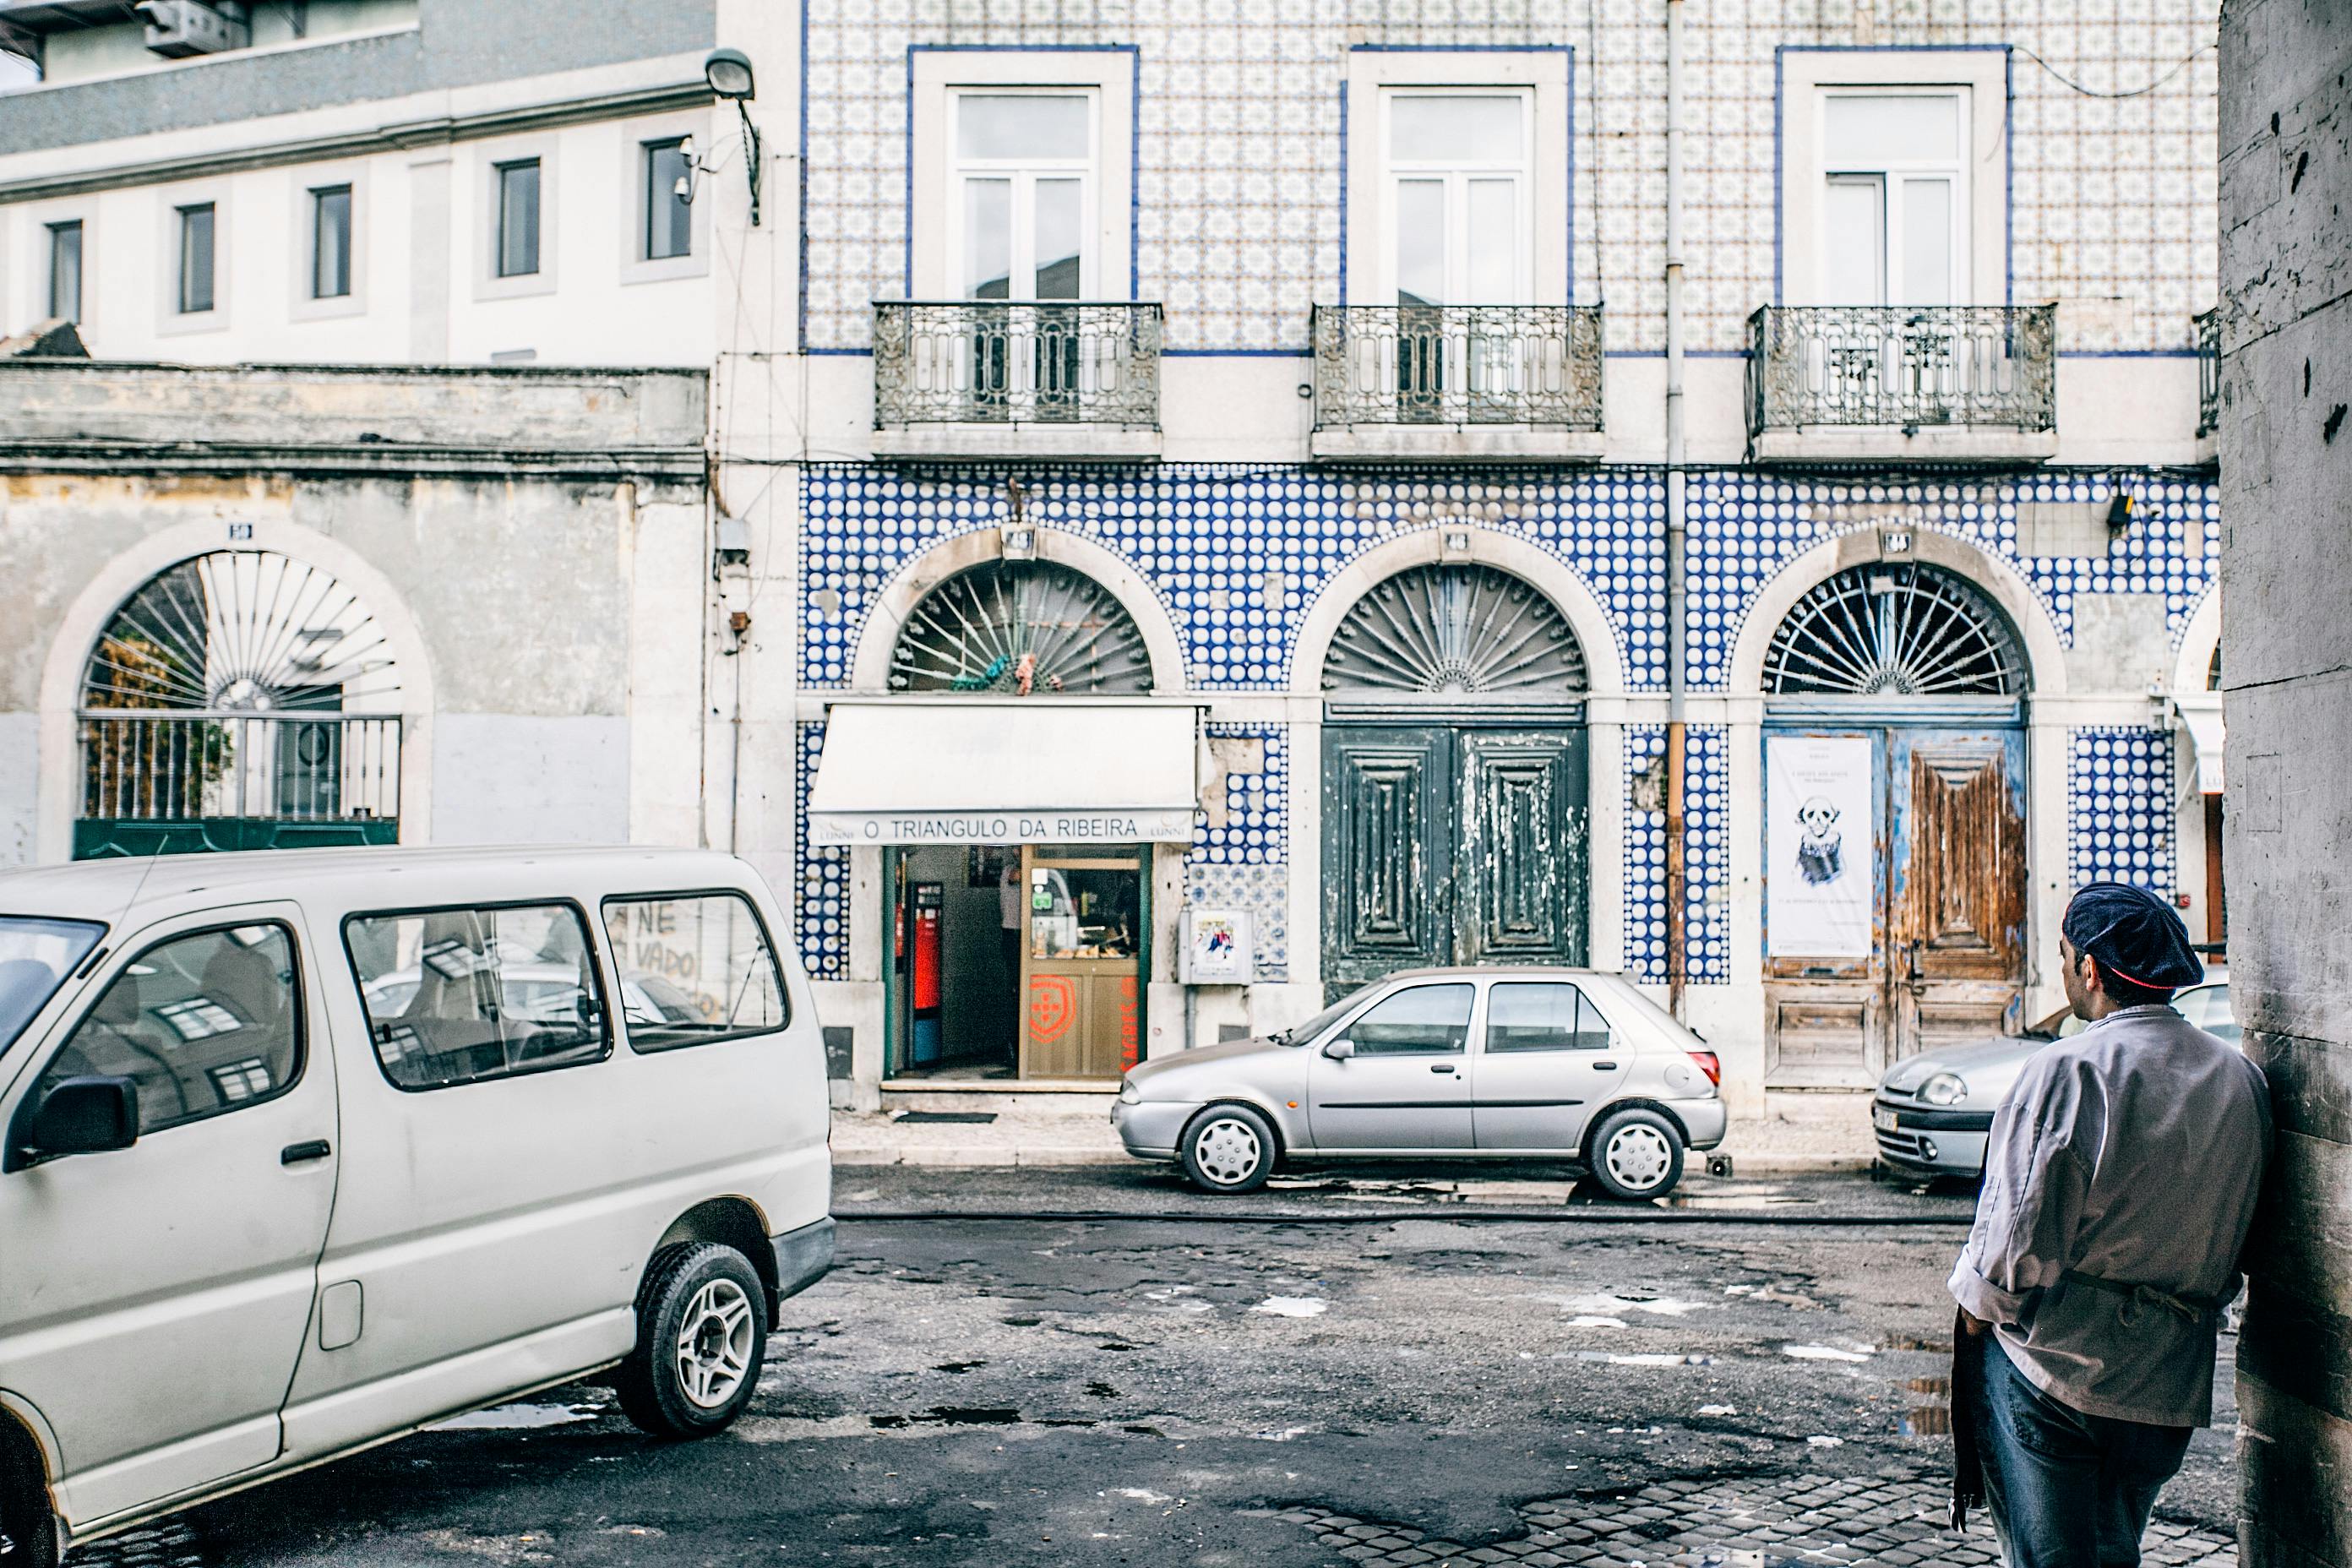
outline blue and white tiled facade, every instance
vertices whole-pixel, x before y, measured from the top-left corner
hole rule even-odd
[[[2074,887],[2099,879],[2126,882],[2169,898],[2176,890],[2174,739],[2170,731],[2132,727],[2093,727],[2071,731],[2067,773],[2068,828],[2068,881]]]

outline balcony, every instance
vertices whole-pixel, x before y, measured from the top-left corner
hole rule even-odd
[[[1046,458],[1149,460],[1160,455],[1160,364],[1163,334],[1160,305],[1131,302],[876,302],[873,341],[876,419],[874,448],[877,456],[938,459]]]
[[[1748,384],[1750,456],[1758,462],[1929,461],[1999,465],[2042,462],[2055,454],[2055,306],[1763,307],[1751,315]]]
[[[391,843],[396,840],[399,812],[401,719],[320,710],[265,715],[245,710],[144,712],[90,709],[80,717],[81,784],[75,856]]]
[[[1597,306],[1316,306],[1312,321],[1315,413],[1311,454],[1323,461],[1597,461],[1602,447],[1602,363],[1601,311]]]
[[[2217,438],[2221,397],[2221,339],[2219,308],[2206,310],[2193,318],[2200,377],[2199,421],[2196,432],[2200,461],[2210,463],[2218,458]]]

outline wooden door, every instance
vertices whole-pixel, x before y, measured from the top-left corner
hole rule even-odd
[[[1924,1050],[2001,1034],[2014,1026],[2024,976],[2025,861],[2020,738],[2015,732],[1975,734],[1896,731],[1889,735],[1889,782],[1899,790],[1889,891],[1886,1011],[1891,1026],[1888,1061]]]
[[[1460,731],[1457,790],[1462,819],[1456,855],[1456,961],[1466,963],[1510,963],[1581,965],[1587,951],[1584,737],[1580,729],[1532,731]]]
[[[1769,1087],[1794,1089],[1867,1088],[1885,1057],[1887,1025],[1885,922],[1885,849],[1889,803],[1885,781],[1884,731],[1876,729],[1767,731],[1766,734],[1766,1080]],[[1822,941],[1786,917],[1778,879],[1796,873],[1793,864],[1774,857],[1772,838],[1800,818],[1816,784],[1778,779],[1775,750],[1783,741],[1809,747],[1819,745],[1837,752],[1823,767],[1853,781],[1834,826],[1840,850],[1833,879],[1867,915],[1867,931],[1839,930],[1843,942]]]

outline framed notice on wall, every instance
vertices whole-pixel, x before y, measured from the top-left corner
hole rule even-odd
[[[1768,952],[1775,957],[1864,958],[1872,951],[1874,902],[1874,742],[1867,736],[1769,735],[1765,740],[1767,784],[1766,857]]]

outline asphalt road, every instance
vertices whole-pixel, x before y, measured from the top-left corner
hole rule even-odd
[[[1918,1195],[1859,1180],[1694,1184],[1691,1203],[1641,1224],[1580,1215],[1565,1179],[1438,1174],[1403,1184],[1344,1173],[1249,1201],[1269,1218],[1234,1221],[1234,1200],[1193,1200],[1146,1169],[1058,1172],[844,1171],[839,1265],[832,1278],[788,1303],[753,1409],[730,1435],[668,1447],[640,1437],[590,1384],[476,1415],[88,1550],[88,1563],[221,1564],[1200,1563],[1269,1568],[1344,1563],[1333,1515],[1468,1547],[1526,1538],[1536,1499],[1604,1513],[1705,1482],[1800,1499],[1856,1496],[1865,1510],[1915,1506],[1943,1473],[1947,1274],[1962,1226],[1817,1224],[1827,1216],[1966,1215],[1967,1194]],[[2234,1492],[2225,1341],[2223,1411],[2164,1500],[2164,1516],[2228,1532]],[[962,1209],[1119,1212],[1111,1218],[856,1218]],[[1345,1225],[1283,1217],[1289,1207],[1358,1215]]]

